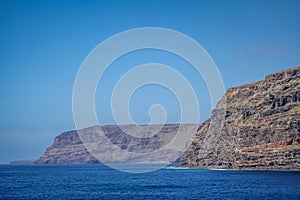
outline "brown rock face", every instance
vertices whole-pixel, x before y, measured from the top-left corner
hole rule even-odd
[[[265,80],[232,88],[228,90],[213,112],[211,118],[201,125],[189,148],[182,157],[180,166],[188,167],[238,169],[300,169],[300,67],[296,67],[268,75]],[[210,127],[211,122],[219,121],[225,125],[223,126]],[[220,117],[221,112],[225,113],[224,118]]]

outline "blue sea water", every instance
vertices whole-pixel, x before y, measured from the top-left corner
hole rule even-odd
[[[231,171],[225,170],[223,171],[187,169],[164,169],[149,173],[136,174],[121,172],[99,165],[23,165],[0,165],[0,198],[3,199],[157,199],[245,199],[300,199],[300,172],[290,171]]]

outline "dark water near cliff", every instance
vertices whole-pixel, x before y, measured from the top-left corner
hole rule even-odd
[[[150,173],[140,174],[133,174],[120,172],[98,165],[44,166],[22,166],[0,165],[0,199],[55,199],[59,198],[68,199],[171,199],[300,199],[300,172],[250,171],[217,171],[203,170],[181,169],[165,169]]]

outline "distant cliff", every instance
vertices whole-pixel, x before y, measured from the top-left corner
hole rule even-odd
[[[26,160],[17,160],[9,162],[10,165],[30,165],[35,163],[37,161],[34,159],[30,159]]]
[[[146,152],[152,152],[160,149],[170,142],[178,131],[179,125],[177,124],[167,124],[165,125],[142,125],[144,132],[137,132],[141,130],[138,126],[132,125],[127,125],[119,126],[113,125],[101,126],[96,126],[80,130],[82,135],[79,137],[78,131],[71,131],[62,133],[54,139],[54,142],[46,151],[35,163],[38,164],[69,164],[92,163],[99,163],[99,160],[92,156],[95,155],[101,158],[101,161],[112,163],[125,162],[173,162],[184,152],[177,152],[172,149],[172,147],[163,151],[158,154],[146,154]],[[119,148],[128,152],[137,152],[141,155],[139,157],[133,156],[127,156],[122,152],[115,151],[110,147],[116,144]],[[104,141],[99,140],[96,135],[101,132],[105,133],[106,137],[111,141],[111,145],[107,145]],[[126,133],[130,133],[134,135],[142,135],[154,133],[154,135],[149,137],[133,137],[124,133],[122,130],[126,130]],[[184,125],[184,126],[188,132],[190,127],[196,128],[200,125]],[[87,150],[86,146],[91,147],[90,151]],[[81,142],[85,140],[85,145]],[[100,148],[102,152],[97,152]],[[157,130],[160,130],[157,135]],[[92,151],[93,155],[90,153]]]
[[[85,147],[80,139],[78,134],[77,131],[68,131],[70,132],[65,132],[56,137],[55,136],[54,142],[51,146],[47,148],[45,153],[34,163],[38,164],[72,164],[95,163],[99,163],[99,161],[94,158],[88,151]]]
[[[300,169],[300,67],[296,67],[268,75],[261,81],[232,88],[229,89],[213,111],[210,119],[203,123],[200,127],[189,148],[184,154],[181,159],[180,166],[187,167],[237,169]],[[219,120],[225,123],[223,128],[215,127],[209,128],[210,122]],[[220,119],[219,112],[225,112],[225,120]]]

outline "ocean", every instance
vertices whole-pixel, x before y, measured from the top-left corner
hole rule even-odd
[[[0,198],[3,199],[132,199],[205,199],[300,199],[300,171],[249,171],[227,170],[174,169],[162,169],[154,172],[135,174],[117,171],[101,165],[0,165]]]

